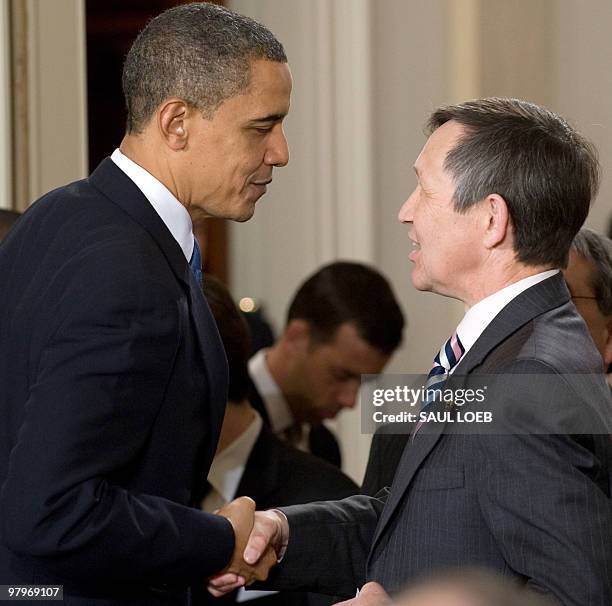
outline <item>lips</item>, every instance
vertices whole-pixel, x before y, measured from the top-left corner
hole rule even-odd
[[[419,253],[421,249],[421,244],[416,241],[411,239],[413,249],[409,255],[409,259],[413,261],[418,253]]]

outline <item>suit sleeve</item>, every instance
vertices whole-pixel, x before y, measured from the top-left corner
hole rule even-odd
[[[183,322],[177,296],[159,280],[141,278],[141,268],[126,267],[126,255],[115,258],[111,250],[94,251],[107,260],[97,271],[72,271],[64,289],[58,318],[35,365],[23,422],[10,457],[8,476],[0,495],[0,514],[2,539],[12,551],[37,559],[47,568],[72,579],[128,580],[143,583],[183,583],[203,578],[224,568],[233,550],[233,532],[228,521],[156,496],[128,491],[112,480],[128,472],[147,442],[175,363]],[[93,264],[80,259],[79,266],[91,268]]]
[[[523,431],[506,435],[479,436],[480,457],[478,491],[482,512],[509,566],[524,577],[533,589],[553,596],[565,606],[602,606],[612,603],[612,504],[608,485],[605,478],[610,447],[609,435],[594,435],[528,434]],[[514,378],[510,399],[535,406],[533,381]],[[564,407],[568,398],[578,398],[568,389],[563,391],[561,378],[558,393],[551,395],[557,406]]]
[[[362,495],[355,495],[339,501],[322,502],[281,508],[289,520],[290,534],[288,548],[282,563],[273,570],[266,585],[276,590],[300,590],[349,597],[355,596],[355,589],[365,583],[366,564],[378,519],[384,506],[385,497],[375,498]]]

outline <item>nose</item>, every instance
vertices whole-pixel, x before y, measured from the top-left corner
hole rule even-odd
[[[400,209],[398,214],[398,218],[399,222],[404,223],[409,223],[413,221],[414,202],[416,195],[416,189],[408,198],[403,204]]]
[[[282,125],[279,123],[274,126],[264,158],[264,163],[270,166],[282,167],[287,165],[289,160],[289,150],[288,145]]]

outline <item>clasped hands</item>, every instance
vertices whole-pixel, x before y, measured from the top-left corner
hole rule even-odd
[[[224,570],[209,579],[208,590],[212,595],[219,597],[244,585],[249,585],[257,580],[262,581],[266,579],[270,570],[284,553],[288,543],[289,529],[287,520],[283,514],[275,510],[255,512],[255,501],[248,497],[239,497],[224,506],[215,513],[228,519],[233,528],[235,536],[235,545],[231,560]]]

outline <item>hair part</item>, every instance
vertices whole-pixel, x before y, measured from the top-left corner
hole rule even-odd
[[[124,63],[122,84],[127,108],[127,133],[141,133],[159,106],[168,98],[179,97],[198,110],[209,120],[223,101],[249,89],[252,62],[259,59],[285,63],[287,59],[282,45],[268,29],[254,20],[217,5],[200,2],[173,7],[152,19],[135,40]]]
[[[612,316],[612,240],[588,228],[582,228],[573,240],[572,247],[592,265],[592,269],[589,282],[596,298],[599,309],[605,316]]]
[[[387,280],[378,272],[372,268],[361,263],[342,261],[324,266],[308,278],[299,288],[289,306],[287,320],[300,319],[308,323],[313,341],[317,343],[328,342],[333,339],[338,328],[345,323],[353,323],[361,338],[385,354],[391,354],[401,343],[404,324],[404,317]]]
[[[507,203],[514,234],[514,246],[517,260],[528,265],[544,265],[561,268],[566,266],[571,242],[585,220],[599,185],[599,164],[595,147],[558,115],[542,107],[522,100],[505,98],[486,98],[436,109],[427,123],[428,134],[452,119],[465,127],[465,133],[455,147],[448,152],[444,166],[456,183],[454,202],[456,212],[463,212],[493,193],[499,194]]]

